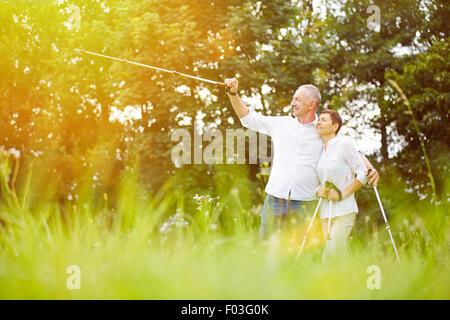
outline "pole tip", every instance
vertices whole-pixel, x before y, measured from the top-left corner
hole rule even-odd
[[[75,47],[75,51],[77,52],[81,52],[84,50],[76,48]]]

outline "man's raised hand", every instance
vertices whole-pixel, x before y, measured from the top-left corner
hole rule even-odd
[[[238,80],[235,78],[228,78],[224,80],[227,88],[227,93],[230,95],[236,95],[238,88]]]

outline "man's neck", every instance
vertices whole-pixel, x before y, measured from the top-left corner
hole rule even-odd
[[[312,123],[315,119],[316,118],[316,114],[313,112],[311,113],[309,113],[303,116],[299,115],[297,118],[298,121],[304,125],[307,124]]]

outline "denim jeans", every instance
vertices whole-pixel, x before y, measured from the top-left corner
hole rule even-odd
[[[270,195],[267,195],[263,206],[260,230],[260,239],[262,240],[266,239],[275,231],[285,227],[298,225],[311,215],[314,211],[317,201],[303,201],[280,199]]]

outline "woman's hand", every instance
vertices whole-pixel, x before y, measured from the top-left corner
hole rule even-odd
[[[327,198],[328,200],[335,201],[339,201],[339,195],[337,191],[333,189],[331,189],[328,191]]]
[[[320,186],[320,187],[316,193],[317,197],[322,198],[326,198],[327,196],[328,190],[324,187],[326,186]]]
[[[367,174],[368,178],[368,182],[370,185],[377,186],[379,179],[379,175],[378,171],[374,168],[373,167],[369,169]]]

